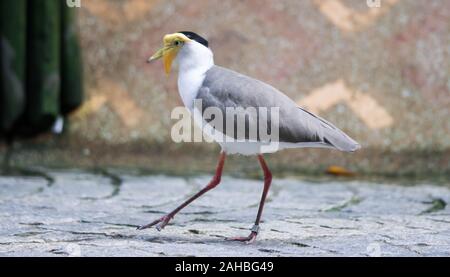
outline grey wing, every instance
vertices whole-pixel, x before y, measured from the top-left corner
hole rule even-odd
[[[279,136],[279,142],[292,143],[298,144],[307,143],[312,146],[327,145],[343,151],[354,151],[360,148],[359,144],[329,122],[297,106],[298,105],[285,95],[276,89],[260,81],[218,66],[215,66],[206,73],[206,76],[197,96],[197,100],[202,100],[202,113],[208,108],[213,107],[220,110],[223,115],[227,113],[226,107],[237,108],[256,108],[263,107],[268,109],[273,108],[279,108],[279,120],[278,124]],[[270,113],[258,113],[256,118],[252,116],[245,116],[246,131],[245,138],[248,139],[250,135],[248,131],[252,126],[258,131],[258,135],[257,139],[259,139],[259,125],[260,120],[268,121],[266,125],[270,128],[271,124]],[[234,131],[233,138],[240,138],[237,131],[237,124],[233,122]],[[223,117],[223,125],[226,126],[227,116]],[[219,130],[226,133],[225,127]]]

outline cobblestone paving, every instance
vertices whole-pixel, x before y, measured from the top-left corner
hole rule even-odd
[[[0,177],[0,256],[446,256],[450,255],[450,209],[447,204],[450,200],[450,191],[448,187],[428,184],[409,186],[352,181],[306,181],[295,179],[275,179],[263,216],[262,231],[253,245],[225,241],[224,237],[247,235],[255,217],[262,187],[262,181],[224,177],[221,185],[184,210],[161,232],[151,229],[137,232],[136,227],[160,217],[205,185],[211,177],[203,176],[191,178],[160,176],[142,176],[110,173],[106,171],[94,173],[77,171],[57,171],[47,170],[39,177]]]

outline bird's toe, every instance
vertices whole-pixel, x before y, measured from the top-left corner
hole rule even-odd
[[[242,242],[246,244],[251,244],[256,241],[257,233],[253,232],[248,236],[246,237],[235,237],[227,238],[224,240],[229,241],[235,241]]]

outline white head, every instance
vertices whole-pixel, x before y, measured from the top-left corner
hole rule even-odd
[[[163,58],[165,71],[168,75],[170,73],[173,61],[176,59],[179,64],[180,71],[186,71],[192,69],[200,70],[201,69],[207,70],[214,65],[213,53],[208,47],[208,41],[200,36],[192,32],[184,32],[186,31],[165,35],[163,40],[164,46],[153,55],[148,61],[151,62],[160,58]]]

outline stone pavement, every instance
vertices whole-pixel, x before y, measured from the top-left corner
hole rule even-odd
[[[262,181],[224,177],[221,185],[184,210],[161,232],[151,229],[137,232],[136,227],[161,216],[210,181],[208,176],[188,178],[161,176],[142,176],[101,171],[95,172],[45,170],[41,177],[0,177],[0,256],[446,256],[450,255],[450,209],[447,204],[450,200],[450,188],[443,186],[434,186],[429,184],[406,186],[355,181],[307,181],[295,179],[275,179],[263,216],[262,231],[254,245],[223,241],[228,236],[247,235],[255,217],[262,187]]]

